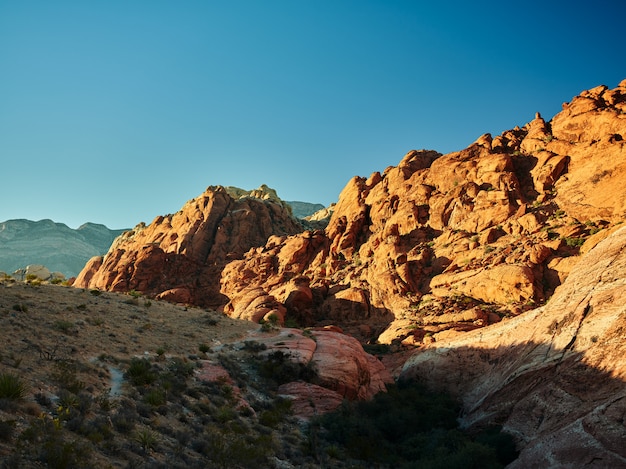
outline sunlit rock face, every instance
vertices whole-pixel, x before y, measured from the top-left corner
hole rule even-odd
[[[169,301],[221,308],[232,316],[257,321],[273,315],[282,323],[291,320],[302,326],[335,324],[362,340],[421,345],[512,318],[545,302],[576,265],[579,253],[589,249],[626,216],[625,154],[626,118],[626,81],[616,88],[596,87],[574,98],[550,121],[538,114],[528,123],[493,137],[487,133],[463,150],[443,155],[430,150],[409,151],[397,166],[349,181],[341,194],[325,229],[307,229],[291,215],[291,209],[267,186],[254,191],[215,187],[185,205],[177,214],[158,217],[148,226],[140,225],[116,241],[103,259],[92,259],[77,278],[75,286],[122,291],[136,290]]]
[[[549,122],[538,113],[529,123],[493,137],[486,134],[464,150],[444,155],[431,151],[410,151],[397,165],[367,178],[355,177],[344,187],[326,230],[308,231],[293,236],[271,237],[265,245],[248,251],[241,259],[228,264],[221,275],[221,292],[232,301],[243,289],[259,288],[259,294],[271,296],[283,304],[300,287],[303,276],[312,293],[312,302],[292,313],[305,325],[334,322],[361,339],[422,344],[484,326],[529,310],[548,299],[577,262],[580,250],[587,250],[626,216],[625,153],[626,122],[626,80],[613,90],[600,86],[580,94]],[[463,311],[478,311],[482,313],[462,315]]]
[[[559,287],[547,305],[501,323],[447,340],[438,341],[419,351],[404,365],[402,378],[417,378],[433,387],[451,391],[462,399],[465,411],[461,421],[467,426],[498,424],[515,436],[521,451],[520,458],[509,467],[626,467],[626,427],[624,423],[626,408],[626,227],[615,231],[587,253],[573,269],[565,283]]]
[[[158,217],[149,225],[141,224],[117,239],[103,259],[92,259],[76,279],[75,286],[115,291],[127,291],[134,290],[171,301],[218,307],[229,300],[219,293],[219,278],[225,264],[240,257],[253,246],[263,245],[272,234],[288,235],[300,232],[303,228],[291,214],[290,208],[277,198],[274,191],[265,187],[249,192],[218,186],[209,188],[202,195],[189,201],[176,214]]]

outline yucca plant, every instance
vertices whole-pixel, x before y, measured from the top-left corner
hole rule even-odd
[[[26,384],[22,381],[20,377],[12,373],[0,373],[0,399],[9,399],[16,400],[23,399],[26,395],[28,390]]]

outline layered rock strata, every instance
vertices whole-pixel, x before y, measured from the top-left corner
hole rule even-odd
[[[573,269],[565,283],[558,288],[548,304],[510,320],[447,340],[441,340],[419,351],[404,364],[402,378],[417,378],[433,387],[450,391],[461,399],[464,407],[463,424],[468,427],[493,424],[502,425],[504,430],[514,435],[522,451],[520,457],[508,467],[514,468],[537,467],[626,467],[626,427],[624,419],[626,410],[626,227],[615,231],[587,253]]]

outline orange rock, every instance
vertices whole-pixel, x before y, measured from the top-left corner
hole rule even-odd
[[[276,351],[280,351],[293,361],[312,366],[316,373],[318,384],[337,393],[344,398],[353,399],[369,399],[379,392],[386,391],[386,385],[394,381],[389,372],[377,358],[365,352],[357,340],[347,335],[330,330],[318,329],[308,331],[309,337],[304,336],[302,331],[295,329],[282,329],[278,335],[271,337],[259,336],[253,340],[265,344],[267,349],[261,355],[270,355]]]
[[[334,411],[340,406],[343,401],[344,397],[337,392],[314,384],[300,381],[283,384],[279,386],[278,391],[279,396],[292,400],[292,405],[291,409],[294,415],[299,418],[305,420]]]
[[[92,260],[78,277],[75,286],[85,288],[97,288],[102,290],[123,291],[136,290],[149,295],[159,295],[179,302],[182,294],[191,303],[204,306],[221,306],[229,300],[221,295],[219,282],[222,269],[229,261],[240,258],[252,247],[264,245],[270,236],[293,234],[302,231],[302,227],[291,215],[290,209],[281,202],[277,202],[273,190],[263,187],[252,194],[239,190],[218,186],[208,188],[204,194],[190,201],[176,214],[158,217],[149,225],[141,224],[117,239],[98,267],[98,261]]]

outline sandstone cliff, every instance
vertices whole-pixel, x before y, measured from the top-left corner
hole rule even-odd
[[[219,306],[229,300],[219,293],[219,280],[222,269],[228,262],[239,258],[253,246],[263,245],[271,234],[292,235],[302,230],[301,225],[292,217],[290,208],[278,198],[273,190],[263,187],[251,192],[218,186],[208,188],[204,194],[190,201],[176,214],[157,217],[150,225],[140,224],[130,231],[125,233],[114,242],[106,256],[92,258],[77,278],[74,285],[78,287],[117,291],[127,291],[134,290],[168,300],[205,306]]]
[[[511,318],[544,303],[567,277],[581,250],[587,250],[626,216],[626,187],[621,182],[626,166],[623,137],[626,133],[626,80],[613,90],[601,85],[578,95],[548,122],[538,113],[532,121],[494,137],[486,134],[464,150],[444,155],[431,151],[410,151],[398,165],[367,177],[354,177],[344,188],[325,229],[304,229],[272,189],[265,187],[249,192],[233,188],[211,188],[174,215],[158,218],[149,226],[139,226],[119,240],[103,259],[93,259],[77,279],[76,286],[124,291],[132,289],[174,301],[221,307],[235,317],[258,320],[272,314],[303,326],[336,324],[363,340],[421,345]]]
[[[626,279],[626,228],[621,228],[588,252],[574,268],[565,283],[558,288],[548,304],[510,320],[453,339],[440,341],[416,353],[404,366],[403,376],[417,378],[436,388],[442,388],[453,392],[462,399],[465,411],[463,421],[466,426],[500,424],[517,439],[523,452],[510,468],[543,467],[626,467],[626,427],[623,422],[626,411]]]
[[[431,151],[410,151],[397,167],[389,167],[382,173],[352,179],[342,192],[326,230],[311,230],[292,236],[272,236],[264,246],[251,249],[242,259],[229,263],[221,276],[222,293],[231,300],[226,311],[237,312],[242,298],[250,305],[255,294],[276,299],[286,307],[287,314],[303,325],[337,323],[362,339],[418,344],[491,324],[544,303],[576,264],[582,243],[595,243],[606,229],[626,217],[626,187],[621,182],[626,163],[623,137],[626,133],[626,80],[612,91],[605,86],[590,89],[563,106],[563,111],[547,122],[538,113],[532,121],[495,137],[486,134],[464,150],[444,155]]]

